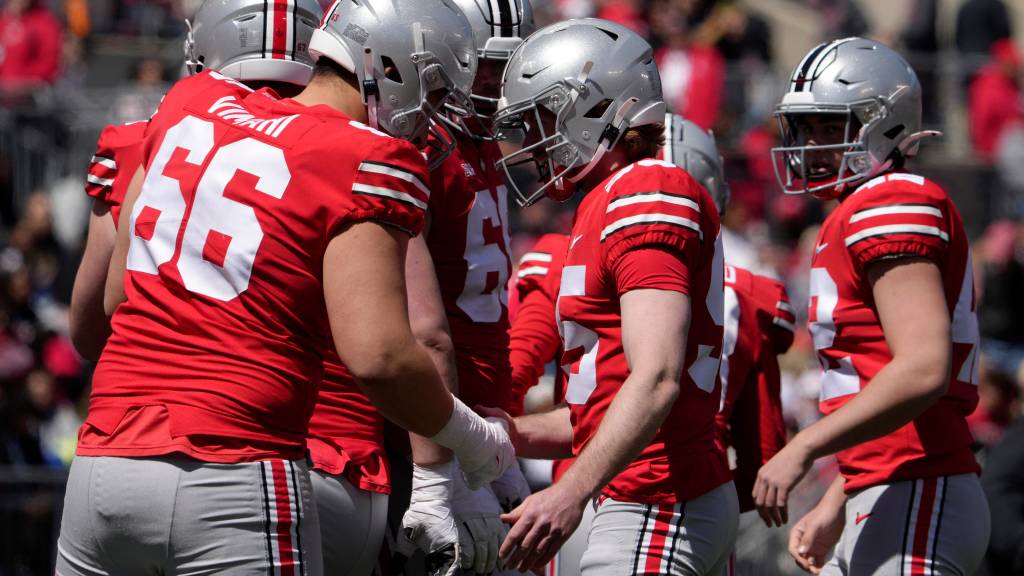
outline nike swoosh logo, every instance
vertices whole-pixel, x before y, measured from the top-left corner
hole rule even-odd
[[[855,520],[855,524],[858,525],[869,517],[873,515],[873,512],[872,512],[865,514],[857,513],[856,516]]]
[[[823,251],[830,244],[828,243],[824,243],[816,246],[815,251],[815,255],[816,255]]]
[[[572,250],[577,242],[585,235],[581,234],[573,238],[570,244],[570,245],[569,249]]]

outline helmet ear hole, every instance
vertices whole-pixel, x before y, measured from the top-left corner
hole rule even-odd
[[[382,54],[381,59],[385,77],[390,80],[397,83],[402,84],[404,83],[398,67],[390,57]]]
[[[904,131],[905,127],[902,123],[891,128],[883,133],[885,137],[891,140],[895,139],[898,136]]]
[[[592,106],[584,115],[585,118],[594,119],[603,117],[606,112],[613,101],[607,98]]]

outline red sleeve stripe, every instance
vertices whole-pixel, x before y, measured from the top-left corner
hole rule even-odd
[[[658,202],[682,206],[698,212],[700,211],[699,206],[695,201],[687,197],[658,191],[642,192],[618,197],[610,203],[607,208],[607,212],[626,206],[642,203],[651,203]]]
[[[781,327],[791,332],[795,332],[795,324],[792,322],[783,318],[777,316],[773,318],[773,324]]]
[[[625,217],[616,221],[604,228],[600,239],[603,243],[608,236],[628,227],[639,225],[653,225],[662,224],[686,228],[696,232],[703,241],[703,233],[698,223],[688,218],[659,213],[650,213]]]
[[[352,187],[353,193],[388,198],[401,202],[412,205],[423,210],[427,209],[427,203],[420,200],[405,192],[382,187],[358,183],[354,183]]]
[[[531,266],[533,267],[521,268],[516,276],[520,279],[531,276],[547,276],[549,269],[548,267],[540,266]]]
[[[930,236],[937,237],[946,242],[950,241],[947,233],[934,226],[930,226],[914,224],[892,224],[868,228],[846,237],[845,242],[846,246],[849,247],[858,242],[865,239],[877,236],[901,234],[908,234]]]
[[[363,161],[358,168],[359,171],[369,173],[389,176],[400,179],[413,185],[429,199],[430,194],[430,190],[420,179],[417,175],[397,166],[392,165],[379,162],[367,161]]]
[[[105,157],[93,155],[91,161],[92,165],[99,165],[107,168],[112,170],[116,170],[117,166],[115,160]]]
[[[548,263],[552,262],[552,254],[541,252],[526,252],[520,259],[519,263],[522,265],[529,261],[543,262]]]
[[[111,187],[115,179],[111,178],[101,178],[96,176],[92,174],[87,174],[87,182],[93,184],[103,187]]]
[[[930,215],[940,219],[944,218],[942,212],[938,207],[925,204],[898,204],[896,205],[885,206],[863,209],[855,212],[848,221],[851,224],[871,218],[899,214],[913,214]]]

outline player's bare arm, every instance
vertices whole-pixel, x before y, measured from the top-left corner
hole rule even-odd
[[[332,240],[327,249],[324,262],[324,289],[333,336],[340,358],[364,387],[367,394],[384,415],[407,430],[432,437],[443,428],[452,412],[452,396],[445,389],[431,359],[412,334],[406,304],[404,261],[408,241],[400,231],[364,221],[352,226]]]
[[[119,219],[113,252],[110,258],[105,287],[104,298],[104,309],[107,316],[111,317],[118,305],[126,300],[124,289],[124,280],[127,263],[127,257],[131,238],[129,221],[136,201],[140,194],[145,177],[145,170],[140,166],[133,176],[128,188]]]
[[[677,398],[690,320],[690,301],[687,295],[674,291],[643,289],[628,292],[621,297],[623,345],[631,371],[612,403],[596,434],[561,480],[551,487],[528,498],[521,506],[504,517],[514,524],[501,549],[501,557],[514,569],[525,570],[547,563],[579,522],[583,507],[593,497],[649,444]]]
[[[409,240],[405,264],[410,325],[413,335],[432,360],[445,387],[454,394],[458,392],[454,350],[435,270],[425,239],[427,232],[426,228],[420,235]],[[429,465],[442,463],[451,460],[451,452],[416,434],[409,434],[414,461],[418,464]]]
[[[786,522],[785,506],[788,495],[816,458],[830,454],[889,433],[913,420],[945,393],[948,387],[951,356],[950,319],[943,292],[941,272],[935,264],[922,257],[880,260],[870,265],[867,271],[880,323],[893,358],[855,398],[838,410],[799,433],[791,442],[760,470],[754,490],[755,502],[778,526]]]
[[[107,276],[117,234],[109,207],[103,200],[94,199],[90,215],[85,249],[74,282],[69,313],[71,339],[77,351],[84,357],[91,360],[97,360],[110,333],[109,319],[104,310],[104,298]]]

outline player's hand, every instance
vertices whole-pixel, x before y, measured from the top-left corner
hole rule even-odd
[[[806,571],[816,575],[820,573],[830,550],[834,547],[840,538],[844,527],[844,507],[837,508],[823,501],[802,518],[796,524],[790,531],[788,549],[789,553],[800,567]]]
[[[452,478],[454,473],[453,462],[430,466],[413,465],[412,491],[409,508],[404,514],[397,544],[397,552],[409,557],[418,547],[427,555],[428,574],[434,575],[453,576],[460,566],[460,560],[464,552],[459,540],[459,534],[451,508]]]
[[[490,488],[486,486],[477,490],[470,490],[461,477],[455,475],[452,502],[452,509],[455,515],[462,550],[473,550],[473,555],[463,554],[460,566],[465,570],[481,574],[489,574],[496,569],[499,548],[508,530],[499,517],[502,511],[496,498]]]
[[[522,572],[544,567],[579,526],[588,499],[587,495],[573,492],[565,482],[559,482],[546,489],[527,497],[524,502],[510,513],[502,515],[502,521],[513,524],[500,549],[499,554],[506,568]]]
[[[781,526],[788,522],[787,502],[792,489],[809,470],[813,462],[807,453],[798,444],[791,442],[770,459],[758,472],[753,491],[754,503],[762,520],[769,526]]]
[[[531,493],[530,488],[517,462],[516,462],[499,478],[491,483],[491,488],[502,510],[507,513],[518,507]]]
[[[472,442],[473,449],[462,450],[457,453],[463,476],[469,488],[475,490],[498,478],[515,462],[515,452],[508,432],[506,423],[501,419],[488,417],[481,427],[479,437]]]
[[[474,410],[491,421],[495,420],[499,420],[503,422],[506,430],[514,447],[520,446],[521,438],[516,423],[515,418],[505,411],[499,408],[478,406],[474,406]]]

